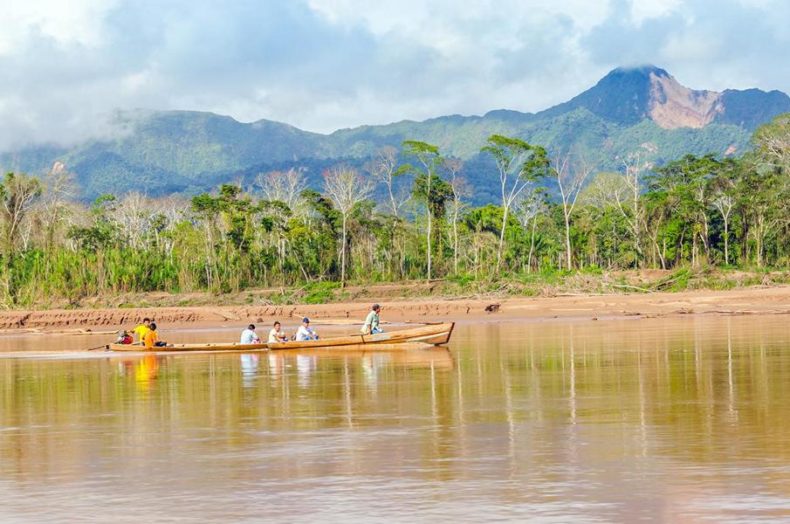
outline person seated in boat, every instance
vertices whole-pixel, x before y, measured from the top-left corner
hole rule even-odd
[[[309,318],[305,317],[302,321],[302,325],[298,329],[295,336],[295,341],[303,341],[318,340],[319,338],[316,332],[309,327],[310,322]]]
[[[152,349],[155,347],[165,347],[167,343],[159,340],[157,330],[156,332],[157,327],[155,323],[151,322],[148,327],[150,327],[148,331],[145,335],[143,342],[146,349]]]
[[[363,335],[382,333],[383,331],[380,327],[380,316],[381,306],[378,304],[374,304],[367,316],[361,329]]]
[[[125,345],[133,343],[133,338],[131,334],[125,330],[121,330],[118,332],[118,336],[115,342],[117,344],[123,344]]]
[[[149,325],[152,321],[147,317],[143,319],[142,323],[138,324],[133,330],[133,332],[137,337],[138,343],[144,343],[144,339],[146,334],[149,330]]]
[[[286,342],[288,339],[284,332],[281,329],[281,324],[279,321],[275,321],[272,329],[270,330],[268,338],[268,343],[277,343]]]
[[[240,339],[240,344],[259,344],[261,341],[255,330],[256,329],[254,324],[249,324],[247,328],[242,331]]]

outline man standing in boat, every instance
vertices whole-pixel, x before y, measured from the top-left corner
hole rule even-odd
[[[361,329],[363,335],[382,333],[383,331],[380,327],[380,316],[381,306],[378,304],[374,304],[369,312]]]

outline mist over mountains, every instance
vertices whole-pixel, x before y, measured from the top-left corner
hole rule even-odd
[[[265,120],[243,124],[227,116],[195,111],[130,111],[118,113],[114,124],[117,129],[112,138],[92,140],[69,147],[42,145],[0,154],[0,168],[38,174],[46,173],[57,160],[76,176],[81,198],[90,199],[104,193],[122,194],[133,189],[153,196],[174,193],[194,194],[212,189],[222,182],[252,183],[258,173],[295,167],[304,167],[311,184],[318,186],[322,170],[340,162],[360,167],[381,146],[399,146],[404,139],[415,139],[437,144],[445,155],[458,157],[466,162],[462,173],[474,188],[473,203],[496,201],[497,189],[489,182],[496,177],[490,159],[478,154],[487,137],[494,133],[516,136],[555,150],[576,147],[601,169],[619,169],[618,158],[638,149],[648,151],[654,163],[664,163],[688,153],[701,154],[740,155],[747,149],[753,129],[790,109],[790,97],[780,91],[742,90],[709,91],[688,89],[663,69],[647,66],[614,69],[594,86],[566,102],[537,113],[502,110],[491,111],[482,116],[448,115],[420,122],[408,121],[338,130],[330,134],[309,133],[284,123]]]

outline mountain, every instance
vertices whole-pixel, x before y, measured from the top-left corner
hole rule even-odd
[[[240,180],[250,184],[258,173],[298,166],[307,168],[310,184],[318,185],[322,170],[339,162],[360,166],[379,148],[389,145],[398,146],[406,139],[422,140],[438,145],[444,153],[465,160],[464,174],[475,188],[474,201],[480,203],[497,199],[491,160],[478,154],[487,137],[494,133],[516,136],[555,149],[579,148],[602,169],[618,169],[617,158],[637,149],[648,151],[655,163],[663,163],[687,153],[739,154],[746,150],[753,129],[783,112],[790,112],[790,97],[779,91],[765,92],[757,89],[714,91],[688,89],[666,71],[653,66],[614,69],[592,87],[568,101],[534,114],[498,109],[481,116],[447,115],[419,122],[409,121],[339,130],[330,134],[311,133],[283,123],[264,120],[243,124],[229,117],[203,112],[177,111],[135,111],[118,113],[114,126],[117,132],[102,140],[91,140],[72,147],[38,146],[0,154],[0,166],[8,170],[21,170],[34,173],[46,172],[55,161],[61,161],[75,174],[85,200],[106,192],[122,193],[133,189],[155,195],[174,193],[192,194],[210,189],[220,183]]]

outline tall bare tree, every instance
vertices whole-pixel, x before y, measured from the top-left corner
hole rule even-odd
[[[585,158],[577,154],[568,152],[556,154],[553,161],[552,172],[560,193],[565,230],[566,268],[572,270],[572,249],[570,235],[570,229],[571,219],[577,200],[585,181],[594,169],[593,165],[587,162]]]
[[[621,158],[624,173],[625,191],[617,191],[612,195],[618,209],[626,222],[632,237],[636,254],[636,266],[639,267],[643,258],[643,250],[641,242],[643,227],[645,220],[645,215],[641,200],[642,183],[641,178],[642,174],[651,168],[652,164],[645,158],[649,145],[643,144],[642,149],[633,152]]]
[[[290,208],[292,212],[297,213],[301,198],[301,194],[307,186],[304,174],[304,169],[298,168],[291,168],[286,171],[276,171],[259,174],[256,179],[256,184],[260,189],[266,200],[283,202]]]
[[[458,275],[459,257],[459,238],[458,223],[462,212],[467,205],[462,199],[468,195],[469,189],[465,180],[459,176],[463,163],[460,159],[454,158],[449,158],[444,161],[444,167],[450,173],[450,178],[449,182],[452,194],[452,198],[449,208],[452,230],[453,256],[453,266],[454,274]]]
[[[324,191],[341,214],[342,222],[341,253],[341,287],[345,287],[346,279],[346,261],[348,248],[347,241],[348,219],[356,205],[368,198],[373,188],[371,181],[360,176],[356,170],[345,166],[338,166],[327,170],[324,174]]]
[[[527,270],[531,271],[533,258],[535,249],[535,241],[538,219],[540,215],[546,212],[546,198],[545,191],[541,188],[531,188],[528,192],[524,192],[517,202],[515,208],[515,212],[523,229],[530,231],[530,247],[527,259]]]
[[[394,186],[396,178],[402,174],[397,168],[398,164],[398,150],[394,147],[390,146],[386,146],[377,151],[373,158],[366,164],[365,168],[371,175],[376,180],[383,184],[387,190],[388,204],[389,212],[394,216],[399,218],[401,209],[408,199],[396,195],[396,191]]]
[[[724,225],[724,244],[725,264],[729,265],[729,229],[730,217],[736,203],[733,196],[721,190],[719,190],[715,195],[711,205],[721,214]]]
[[[37,178],[12,172],[6,174],[0,186],[0,218],[2,218],[4,249],[8,254],[13,256],[22,223],[28,215],[36,201],[41,196],[43,189],[41,183]]]
[[[41,180],[44,186],[43,193],[36,206],[36,218],[34,227],[38,230],[45,251],[50,251],[55,245],[55,240],[58,230],[65,227],[66,218],[73,209],[74,205],[72,201],[76,193],[73,176],[62,162],[55,162],[50,170]]]
[[[137,192],[131,192],[123,196],[118,206],[113,209],[112,217],[114,222],[118,225],[121,234],[125,241],[131,247],[136,250],[142,249],[144,245],[144,235],[149,228],[153,213],[151,203],[148,198]]]

